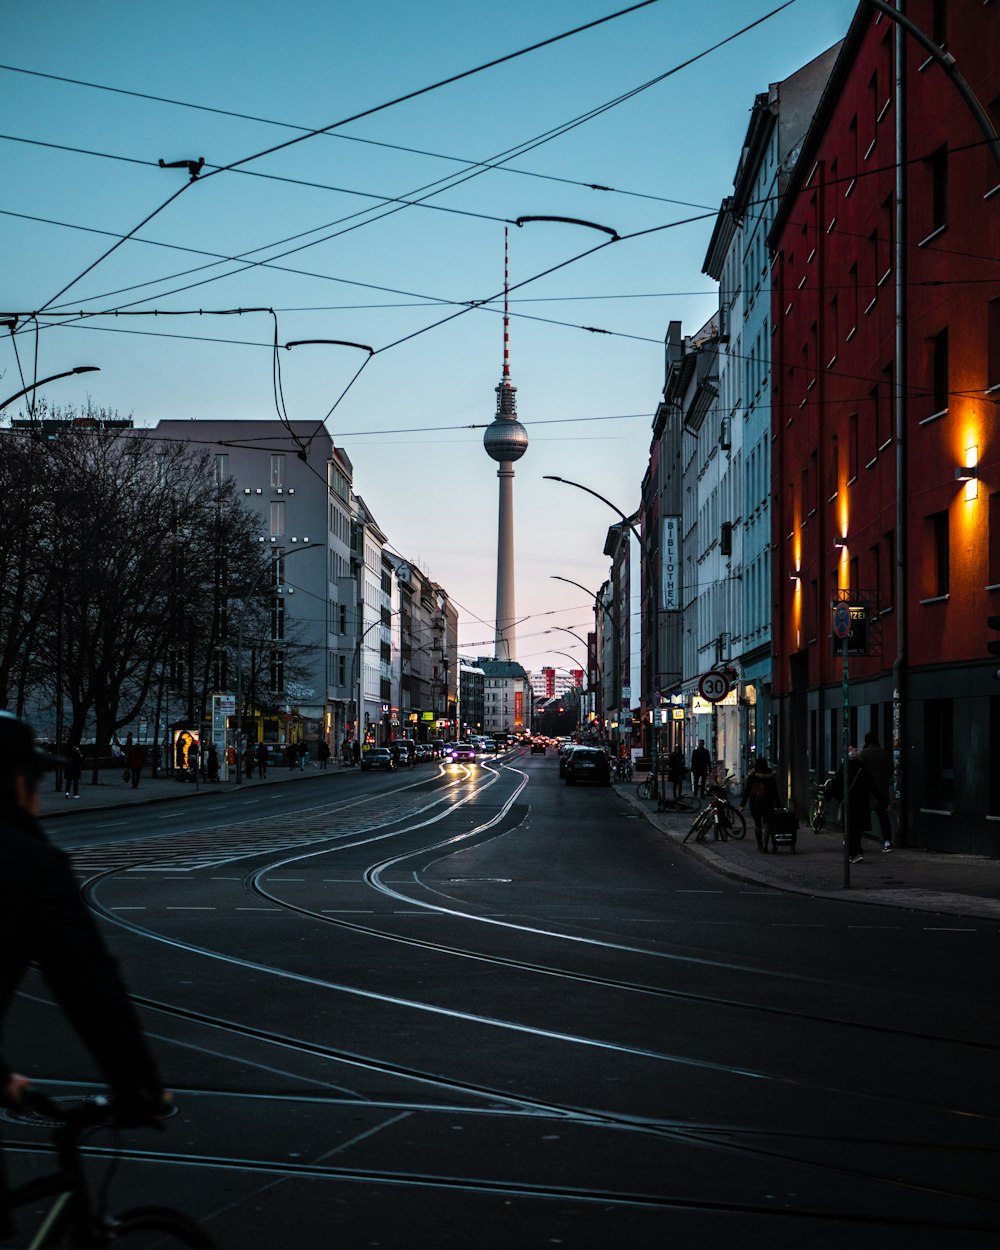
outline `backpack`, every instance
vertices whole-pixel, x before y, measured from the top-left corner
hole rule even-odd
[[[754,780],[751,786],[749,796],[752,801],[762,801],[766,793],[766,786],[762,780]]]

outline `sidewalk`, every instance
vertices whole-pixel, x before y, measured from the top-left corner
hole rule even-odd
[[[64,791],[54,791],[52,775],[47,775],[42,782],[41,818],[43,822],[85,811],[126,808],[179,799],[193,800],[208,795],[235,794],[263,786],[290,783],[317,777],[335,778],[342,773],[349,775],[358,772],[356,768],[343,768],[332,760],[325,771],[314,760],[305,769],[269,766],[266,779],[260,780],[255,772],[253,779],[244,778],[237,787],[234,770],[227,782],[182,782],[169,777],[151,777],[147,768],[143,770],[138,788],[133,790],[129,782],[122,780],[122,771],[102,771],[98,785],[91,785],[89,771],[85,771],[79,787],[79,799],[65,797]]]
[[[813,834],[805,822],[800,823],[795,853],[785,848],[765,854],[758,851],[748,811],[748,833],[742,841],[708,842],[682,841],[693,821],[693,814],[656,813],[654,802],[638,800],[634,784],[616,786],[617,792],[667,838],[717,871],[738,880],[819,897],[1000,921],[1000,860],[977,856],[939,853],[904,847],[883,854],[880,840],[866,834],[863,840],[864,862],[849,866],[849,888],[845,888],[843,842],[839,831]]]

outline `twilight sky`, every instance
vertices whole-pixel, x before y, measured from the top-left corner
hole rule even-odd
[[[462,311],[503,291],[504,222],[510,222],[511,370],[530,444],[514,478],[519,660],[528,668],[583,666],[584,648],[558,626],[586,635],[592,603],[555,573],[596,589],[608,574],[603,539],[616,516],[595,499],[542,477],[555,473],[590,486],[629,512],[636,507],[663,376],[663,341],[670,319],[692,332],[706,321],[718,297],[701,268],[720,200],[730,192],[753,98],[843,38],[856,6],[849,0],[718,0],[710,6],[660,0],[596,27],[264,156],[264,151],[626,8],[628,0],[369,0],[295,0],[278,7],[260,0],[174,0],[167,5],[47,0],[4,10],[0,97],[4,119],[0,238],[3,313],[158,310],[183,316],[70,318],[38,336],[37,377],[92,363],[102,372],[54,383],[41,392],[53,404],[96,402],[148,426],[162,418],[275,420],[273,342],[306,339],[336,339],[371,345],[375,355],[329,345],[280,351],[285,408],[291,420],[322,420],[353,461],[356,484],[394,548],[444,586],[460,610],[460,649],[492,653],[498,479],[482,444],[502,366],[502,300]],[[23,386],[10,335],[0,339],[0,399]],[[623,239],[566,224],[512,224],[528,214],[573,217],[613,227]],[[36,336],[16,337],[26,383],[35,371]],[[199,180],[156,162],[203,158]],[[715,51],[711,47],[780,7],[780,11]],[[117,238],[137,233],[84,275]],[[227,317],[209,310],[273,309]]]

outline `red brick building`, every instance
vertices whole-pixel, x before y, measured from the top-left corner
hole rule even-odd
[[[773,227],[773,476],[775,740],[799,810],[808,803],[808,782],[822,778],[841,759],[843,710],[842,660],[833,647],[832,604],[842,597],[866,609],[869,654],[849,658],[849,740],[855,744],[870,731],[896,750],[901,840],[916,846],[1000,855],[1000,686],[987,650],[986,615],[1000,612],[1000,166],[981,124],[939,60],[906,28],[864,2],[859,8],[803,146]],[[1000,107],[1000,5],[909,0],[905,15],[947,53],[996,128]]]

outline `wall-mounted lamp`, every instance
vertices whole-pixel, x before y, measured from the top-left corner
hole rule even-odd
[[[955,480],[965,484],[964,495],[965,500],[975,500],[978,495],[978,446],[966,448],[965,455],[965,464],[955,467]]]
[[[844,550],[847,546],[847,542],[846,537],[836,538],[833,545],[836,550]]]
[[[792,571],[789,575],[789,580],[792,582],[799,582],[801,579],[801,574],[797,571]]]

